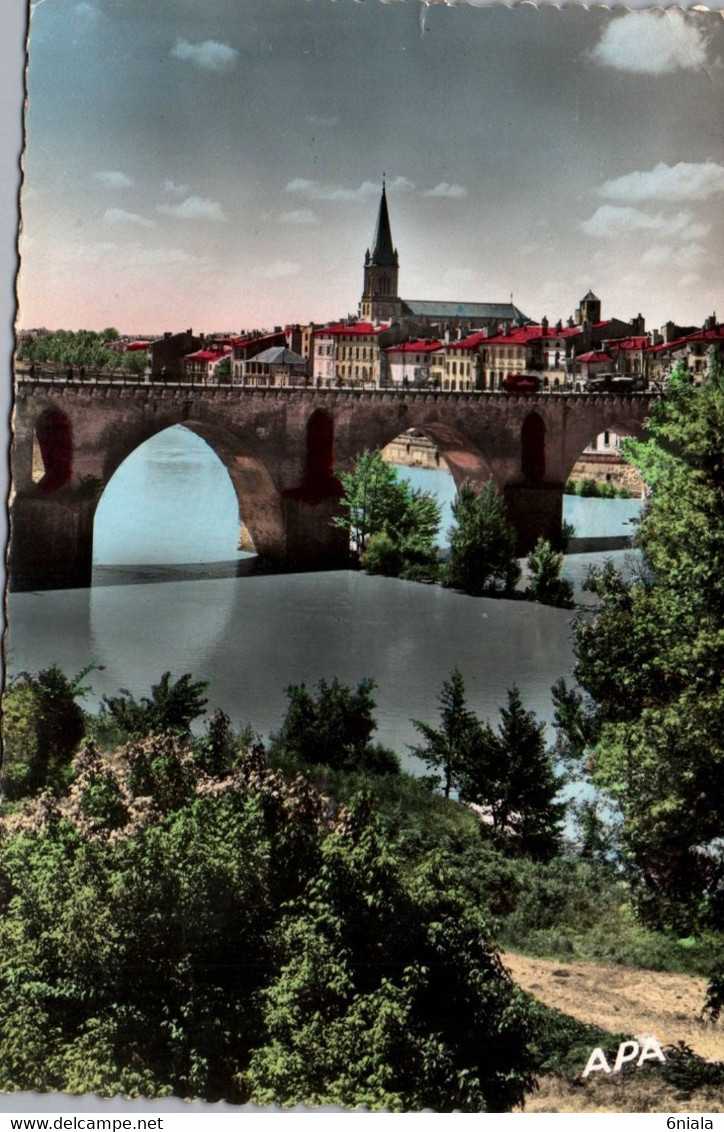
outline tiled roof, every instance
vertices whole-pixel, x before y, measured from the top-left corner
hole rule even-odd
[[[575,360],[581,363],[612,363],[612,358],[607,353],[599,351],[591,351],[580,355]]]
[[[635,337],[615,340],[607,343],[608,349],[617,351],[626,350],[641,350],[646,349],[649,345],[649,340],[647,336],[637,336]]]
[[[440,341],[432,341],[428,339],[419,339],[414,341],[402,343],[388,347],[385,352],[388,354],[397,353],[430,353],[442,348],[443,343]]]

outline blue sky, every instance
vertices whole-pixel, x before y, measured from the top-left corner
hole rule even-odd
[[[393,236],[400,252],[400,292],[406,298],[514,302],[532,317],[567,318],[590,287],[602,298],[604,315],[699,323],[715,309],[724,318],[721,203],[724,192],[724,27],[720,13],[482,8],[475,4],[434,5],[318,0],[33,0],[30,38],[19,325],[99,329],[110,324],[136,334],[178,329],[230,330],[344,316],[358,307],[364,251],[372,238],[382,173],[386,172]]]

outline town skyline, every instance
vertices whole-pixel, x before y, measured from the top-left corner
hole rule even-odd
[[[724,96],[724,29],[718,13],[573,11],[371,4],[249,0],[242,10],[227,0],[203,7],[167,0],[141,9],[125,0],[60,0],[31,6],[18,326],[149,332],[193,328],[208,332],[332,320],[358,312],[365,249],[371,244],[383,172],[400,264],[400,294],[418,300],[513,302],[534,321],[566,319],[588,289],[600,296],[606,314],[628,320],[642,312],[649,328],[670,320],[695,326],[723,305],[721,194],[724,190],[724,155],[719,124]]]

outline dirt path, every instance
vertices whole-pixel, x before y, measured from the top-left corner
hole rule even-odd
[[[541,1001],[587,1023],[635,1037],[652,1034],[664,1045],[683,1041],[699,1055],[712,1060],[724,1060],[724,1023],[715,1026],[701,1022],[698,1017],[705,998],[706,979],[577,960],[566,962],[535,959],[508,953],[502,956],[515,981]],[[597,1074],[569,1083],[554,1077],[542,1078],[539,1089],[527,1098],[525,1112],[658,1112],[689,1113],[724,1111],[724,1100],[720,1090],[704,1089],[687,1098],[660,1080],[655,1081],[636,1074],[610,1076]]]
[[[578,1019],[612,1031],[623,1032],[632,1036],[652,1034],[664,1045],[683,1041],[702,1057],[724,1061],[724,1026],[701,1023],[698,1016],[705,999],[706,979],[690,976],[575,960],[569,963],[505,954],[503,960],[518,984],[544,1002]]]

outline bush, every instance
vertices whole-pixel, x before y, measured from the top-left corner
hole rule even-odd
[[[560,577],[563,563],[563,554],[555,552],[547,540],[540,538],[528,559],[529,583],[525,593],[530,600],[557,607],[572,608],[574,604],[573,597],[573,585],[567,580]]]
[[[71,681],[56,665],[33,676],[25,671],[11,680],[3,698],[3,717],[2,726],[4,787],[9,798],[18,798],[38,791],[55,782],[59,783],[85,731],[85,715],[76,700],[89,690],[80,683],[91,669],[86,669]]]

